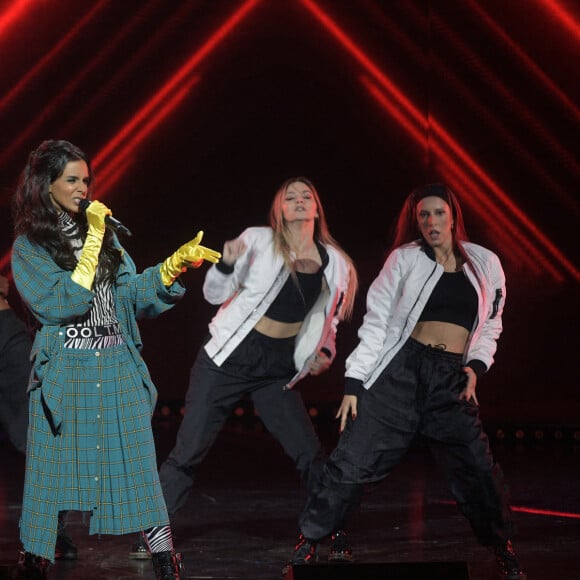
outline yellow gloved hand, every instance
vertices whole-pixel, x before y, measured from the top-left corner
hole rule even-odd
[[[93,201],[86,210],[87,221],[89,226],[87,236],[77,265],[71,276],[72,280],[87,289],[91,291],[94,281],[100,252],[105,231],[105,217],[113,212],[102,203],[98,201]]]
[[[170,286],[180,274],[190,267],[197,268],[206,260],[213,263],[217,263],[221,257],[221,253],[200,245],[204,232],[200,231],[194,239],[181,246],[178,250],[164,261],[160,268],[162,283],[166,286]]]

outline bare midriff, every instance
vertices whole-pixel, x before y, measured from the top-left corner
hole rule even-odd
[[[254,329],[262,334],[272,338],[289,338],[297,335],[302,325],[302,322],[287,323],[274,320],[266,316],[264,316],[255,324]]]
[[[448,352],[463,354],[469,335],[469,331],[464,327],[451,323],[435,321],[423,321],[417,323],[411,335],[414,339],[423,344],[443,349]]]

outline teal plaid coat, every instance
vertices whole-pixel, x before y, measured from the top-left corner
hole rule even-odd
[[[119,245],[122,260],[113,289],[117,316],[126,344],[96,351],[65,348],[63,327],[88,311],[92,305],[93,293],[73,281],[70,271],[61,269],[44,249],[33,244],[22,235],[13,242],[12,269],[16,287],[26,304],[42,326],[37,332],[32,349],[33,368],[29,388],[30,403],[25,484],[20,529],[24,550],[53,561],[57,529],[57,517],[60,510],[91,511],[90,533],[123,534],[169,523],[159,482],[151,424],[151,417],[157,398],[157,392],[140,352],[142,345],[137,320],[142,317],[154,317],[170,308],[181,298],[185,291],[179,281],[166,288],[162,283],[158,264],[137,274],[134,263]]]

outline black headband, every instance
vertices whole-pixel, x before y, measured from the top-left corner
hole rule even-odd
[[[416,204],[425,197],[434,196],[438,197],[442,199],[449,205],[451,205],[447,186],[438,182],[433,184],[428,184],[420,187],[415,190],[413,194],[413,198]]]

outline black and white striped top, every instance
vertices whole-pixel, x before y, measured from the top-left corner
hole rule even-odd
[[[101,349],[121,344],[125,342],[119,326],[115,308],[112,286],[109,281],[98,281],[97,275],[93,289],[94,295],[92,308],[85,314],[76,318],[74,322],[66,326],[66,334],[65,347],[80,349]],[[58,220],[59,226],[72,245],[75,256],[78,260],[82,252],[83,244],[78,226],[66,212],[61,212]]]

